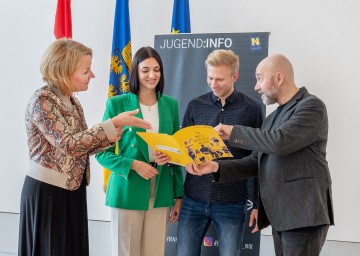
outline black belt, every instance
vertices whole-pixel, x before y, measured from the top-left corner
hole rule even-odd
[[[155,168],[157,168],[157,163],[155,162],[150,162],[149,164]]]
[[[168,167],[173,167],[178,166],[178,165],[170,163],[168,163],[166,164],[164,165]],[[150,162],[149,164],[154,167],[156,168],[158,165],[156,162]]]

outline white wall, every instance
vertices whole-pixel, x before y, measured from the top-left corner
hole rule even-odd
[[[304,86],[324,100],[328,109],[330,127],[328,149],[328,159],[333,181],[333,195],[336,226],[331,228],[328,235],[329,240],[360,242],[360,228],[358,196],[360,195],[360,175],[357,156],[360,136],[357,130],[360,125],[360,109],[355,103],[359,101],[358,86],[358,76],[360,51],[357,44],[360,40],[360,3],[356,0],[304,0],[300,1],[276,0],[247,1],[243,0],[190,0],[192,33],[271,31],[269,53],[281,52],[288,56],[294,65],[298,86]],[[56,4],[56,0],[0,0],[0,83],[2,94],[0,105],[1,124],[0,129],[0,212],[19,212],[20,193],[27,166],[27,158],[26,137],[24,123],[24,111],[28,100],[34,90],[42,85],[39,66],[42,53],[54,38],[52,33]],[[90,0],[72,0],[73,26],[73,38],[80,41],[94,49],[93,67],[96,77],[91,83],[89,91],[78,95],[83,104],[88,124],[91,125],[101,120],[107,95],[108,71],[111,48],[113,20],[115,0],[100,1]],[[148,45],[152,46],[154,34],[167,34],[170,30],[173,0],[130,0],[130,9],[133,52],[141,46]],[[109,211],[104,205],[104,196],[102,192],[102,172],[100,166],[92,158],[92,182],[88,190],[89,218],[109,220]]]

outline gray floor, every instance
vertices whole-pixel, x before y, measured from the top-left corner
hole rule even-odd
[[[12,256],[17,254],[17,240],[19,215],[11,213],[0,213],[0,256]],[[110,233],[110,223],[102,221],[93,221],[89,220],[89,227],[90,251],[90,256],[106,256],[111,255],[109,235]],[[360,243],[356,243],[335,241],[331,241],[327,240],[320,256],[360,256]],[[272,236],[262,235],[261,237],[260,256],[275,256],[272,241]],[[166,256],[172,256],[171,254]]]

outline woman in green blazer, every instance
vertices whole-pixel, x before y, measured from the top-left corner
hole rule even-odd
[[[177,220],[181,204],[181,198],[183,194],[183,179],[181,167],[177,166],[167,166],[157,165],[153,150],[135,133],[139,131],[147,131],[144,129],[129,126],[125,127],[120,140],[117,144],[117,155],[114,146],[96,155],[97,161],[104,167],[111,171],[106,192],[106,205],[111,207],[112,250],[114,255],[129,256],[137,255],[142,256],[164,255],[165,247],[165,241],[168,219],[173,223]],[[130,93],[112,97],[108,99],[104,116],[104,121],[123,112],[140,108],[140,112],[136,116],[150,122],[152,126],[152,132],[172,134],[179,130],[179,123],[178,104],[176,100],[168,96],[162,94],[164,88],[163,65],[159,55],[152,47],[142,47],[135,54],[132,62],[129,85]]]

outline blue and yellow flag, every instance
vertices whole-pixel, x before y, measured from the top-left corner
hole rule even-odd
[[[110,68],[110,74],[108,92],[108,98],[117,95],[129,92],[129,76],[132,58],[131,41],[130,27],[129,8],[129,0],[117,0],[115,9],[114,22],[113,35],[112,50]],[[106,191],[107,186],[110,173],[108,169],[104,168],[103,174],[104,180],[104,191]],[[117,147],[116,145],[115,153],[117,153]]]
[[[178,33],[191,33],[190,19],[190,15],[189,0],[174,0],[173,10],[172,21],[171,29],[171,33],[177,34]]]
[[[116,3],[114,21],[113,35],[112,50],[110,70],[110,76],[109,83],[108,96],[110,97],[124,93],[126,93],[129,91],[129,87],[128,83],[132,57],[131,54],[131,37],[130,30],[129,7],[129,0],[117,0]]]

